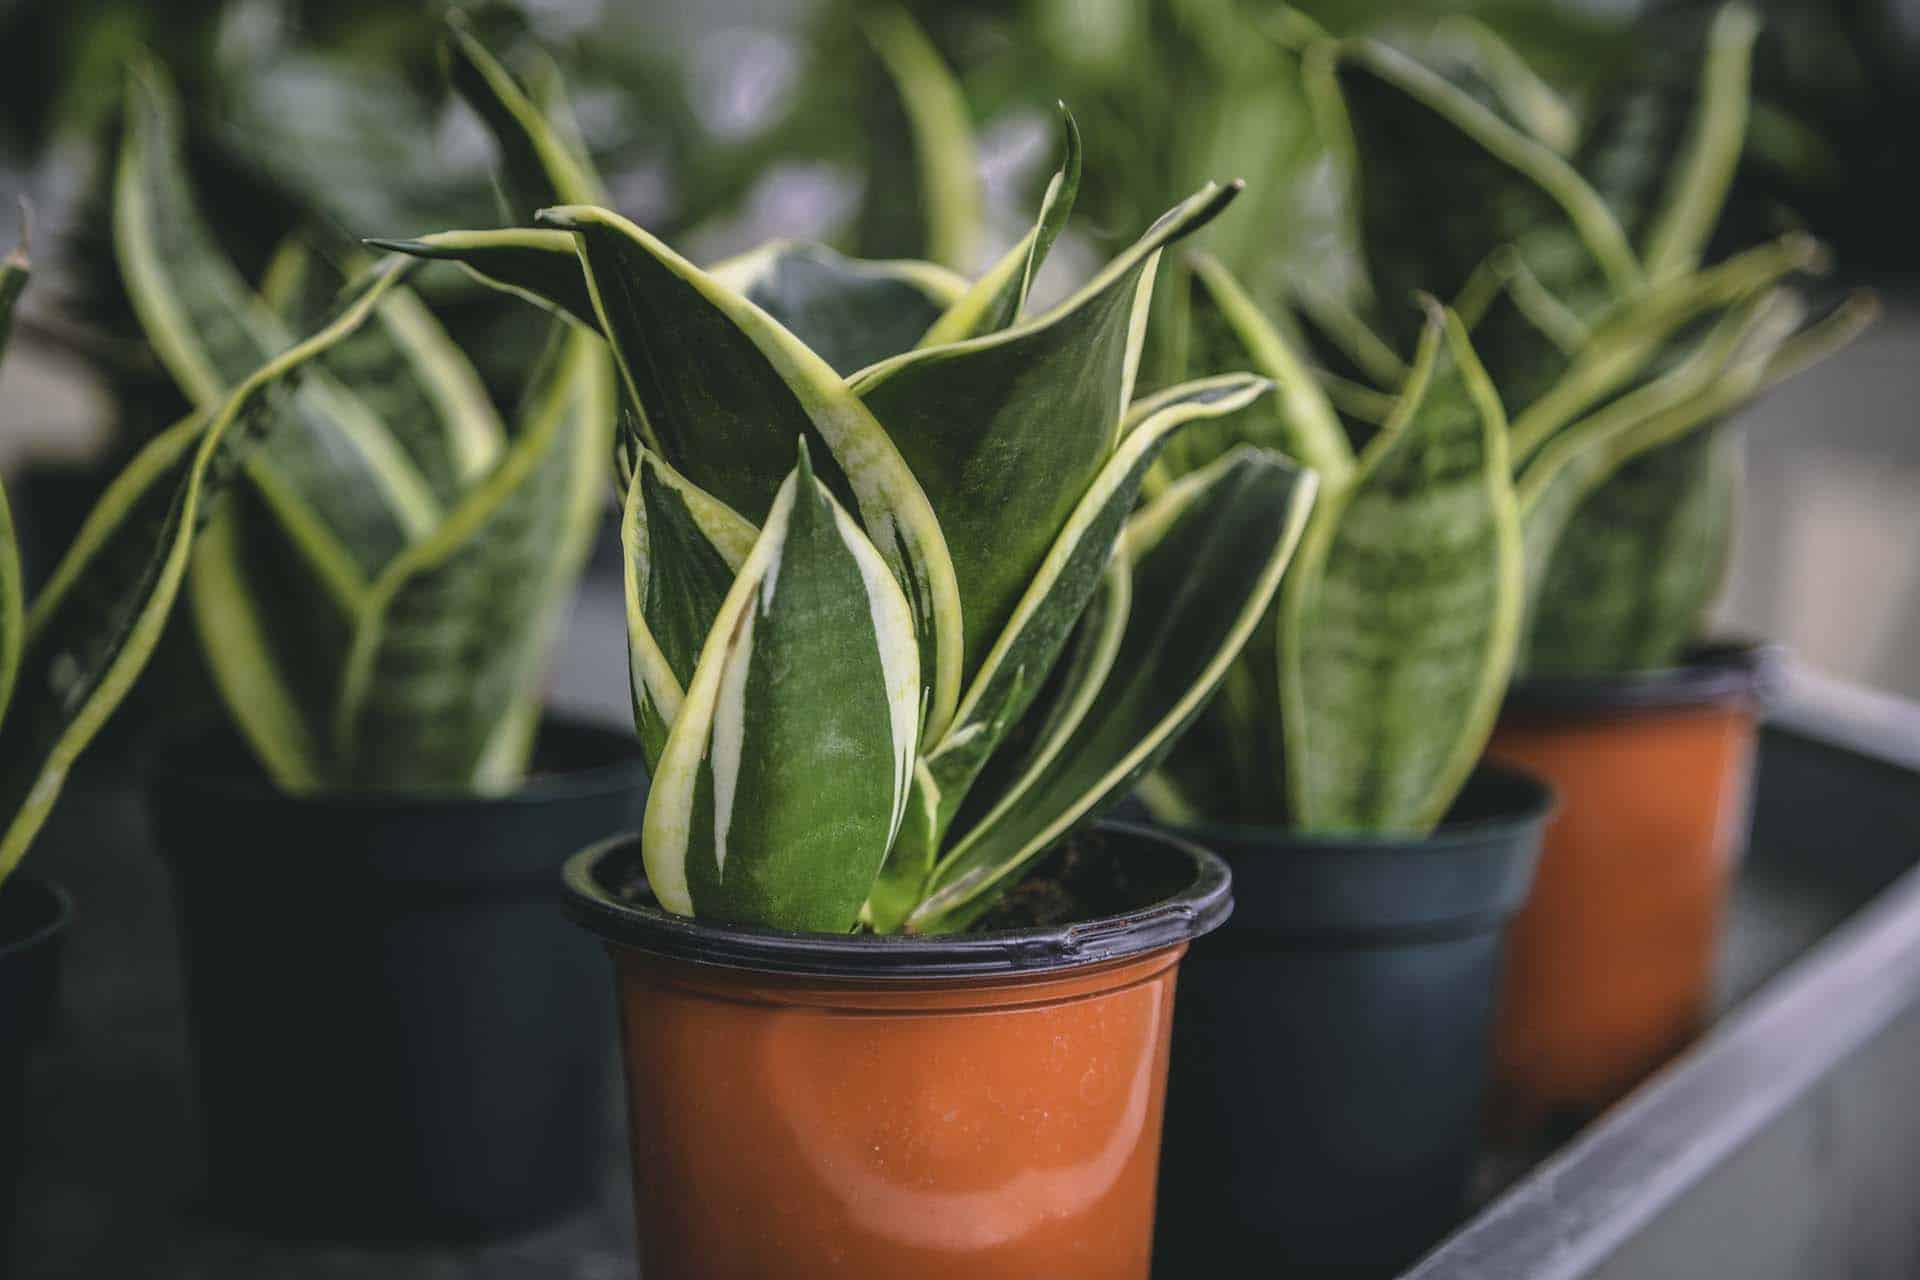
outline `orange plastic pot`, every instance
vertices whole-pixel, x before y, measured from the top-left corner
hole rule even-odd
[[[808,935],[708,925],[660,911],[643,892],[637,841],[615,841],[582,853],[568,865],[569,911],[608,942],[615,963],[623,1027],[641,1271],[650,1280],[809,1280],[815,1276],[1146,1280],[1176,971],[1189,940],[1217,926],[1230,911],[1228,870],[1212,855],[1147,830],[1108,825],[1100,830],[1135,882],[1160,886],[1135,911],[1065,927],[934,938]]]
[[[1615,678],[1524,682],[1511,693],[1488,751],[1493,757],[1523,766],[1551,782],[1561,799],[1558,814],[1549,825],[1532,896],[1512,926],[1496,1037],[1500,1111],[1507,1125],[1524,1130],[1560,1113],[1588,1113],[1615,1101],[1685,1045],[1698,1032],[1710,1008],[1716,950],[1733,871],[1744,843],[1759,718],[1772,652],[1752,645],[1702,650],[1684,667]]]

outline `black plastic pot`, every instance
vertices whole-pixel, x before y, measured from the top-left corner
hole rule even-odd
[[[175,871],[214,1209],[246,1226],[307,1237],[415,1239],[494,1235],[524,1228],[575,1207],[597,1190],[611,1122],[606,1086],[614,1040],[611,998],[599,949],[564,921],[559,908],[559,865],[580,846],[639,825],[645,776],[631,735],[551,722],[543,728],[531,783],[509,795],[334,795],[296,799],[280,793],[232,748],[176,752],[151,772],[148,790],[158,844]]]
[[[55,883],[17,874],[0,883],[0,1271],[4,1271],[11,1247],[16,1194],[23,1156],[26,1066],[30,1052],[47,1030],[53,1013],[64,934],[71,915],[71,901]]]
[[[1488,768],[1469,781],[1447,822],[1426,839],[1310,838],[1278,829],[1215,827],[1186,829],[1181,834],[1218,852],[1232,868],[1238,910],[1222,931],[1194,947],[1184,967],[1176,1015],[1156,1254],[1162,1275],[1182,1275],[1195,1258],[1244,1259],[1235,1275],[1391,1275],[1437,1242],[1464,1212],[1481,1131],[1504,925],[1525,900],[1552,800],[1547,787],[1522,774]]]

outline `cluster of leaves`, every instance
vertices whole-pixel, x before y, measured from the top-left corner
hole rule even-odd
[[[1372,296],[1357,309],[1302,294],[1302,309],[1269,319],[1219,263],[1197,260],[1184,283],[1181,358],[1196,370],[1250,366],[1281,384],[1277,397],[1170,450],[1165,466],[1177,474],[1234,440],[1273,445],[1315,466],[1326,487],[1273,625],[1228,682],[1227,693],[1154,792],[1165,811],[1341,831],[1424,832],[1443,817],[1481,750],[1513,670],[1582,675],[1670,663],[1693,636],[1717,575],[1731,502],[1713,427],[1764,389],[1850,337],[1872,311],[1856,298],[1811,323],[1787,280],[1818,265],[1818,246],[1795,234],[1702,266],[1744,136],[1753,16],[1732,6],[1711,24],[1696,89],[1679,96],[1629,78],[1603,87],[1590,117],[1574,130],[1537,79],[1485,76],[1369,40],[1321,41],[1305,55],[1324,129],[1340,146]]]
[[[490,399],[479,374],[413,291],[394,287],[380,301],[371,323],[324,355],[276,412],[296,421],[252,453],[230,499],[213,512],[196,552],[186,594],[206,664],[233,720],[273,779],[285,789],[506,789],[520,782],[534,744],[547,649],[596,530],[612,429],[612,373],[598,338],[558,325],[510,423]],[[243,278],[200,213],[183,166],[177,107],[157,69],[135,71],[115,188],[113,227],[117,258],[130,299],[153,349],[187,400],[205,412],[305,330],[313,296],[332,292],[335,265],[297,240],[282,248],[256,287]],[[486,113],[534,108],[519,98],[502,106],[485,77],[494,67],[461,61],[456,79]],[[568,146],[566,171],[573,198],[593,198],[598,188],[584,159]]]
[[[75,760],[117,707],[151,656],[185,576],[194,540],[219,497],[275,431],[276,406],[307,366],[340,347],[378,310],[401,274],[392,262],[360,282],[313,334],[252,370],[226,393],[151,440],[109,486],[28,608],[24,595],[14,530],[4,493],[0,493],[0,881],[13,871],[45,821]],[[0,354],[4,353],[14,305],[27,280],[27,262],[17,251],[0,264]]]
[[[666,908],[707,918],[815,930],[943,931],[964,927],[1065,832],[1123,794],[1197,713],[1270,600],[1307,512],[1313,481],[1267,451],[1233,450],[1136,512],[1141,482],[1176,428],[1243,409],[1269,390],[1263,378],[1212,376],[1133,402],[1148,301],[1162,250],[1214,219],[1238,190],[1209,185],[1171,210],[1073,296],[1037,316],[1024,314],[1033,278],[1070,212],[1081,174],[1078,132],[1066,118],[1064,160],[1026,237],[974,282],[926,262],[849,259],[815,244],[780,241],[703,271],[643,228],[596,204],[545,208],[531,229],[443,233],[390,247],[457,262],[606,336],[625,394],[620,452],[635,723],[655,777],[642,837],[651,886]],[[517,154],[536,164],[554,154],[550,129],[530,113]]]

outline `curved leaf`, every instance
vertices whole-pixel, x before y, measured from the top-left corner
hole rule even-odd
[[[1272,453],[1249,448],[1229,454],[1137,515],[1126,536],[1125,554],[1134,567],[1131,608],[1112,669],[1077,725],[1041,768],[1005,796],[941,861],[934,873],[931,892],[907,923],[913,931],[938,932],[964,927],[1018,871],[1083,821],[1117,799],[1154,765],[1204,706],[1270,603],[1307,518],[1315,479]]]
[[[1039,693],[1097,587],[1159,449],[1173,432],[1191,423],[1237,413],[1272,388],[1267,380],[1240,373],[1184,384],[1140,402],[1129,413],[1129,426],[1118,448],[1082,496],[1022,596],[1007,625],[973,677],[950,726],[926,752],[916,782],[918,804],[932,817],[905,830],[898,857],[929,866],[977,776]]]
[[[1113,448],[1136,378],[1159,251],[1209,222],[1237,194],[1236,186],[1210,186],[1173,209],[1075,295],[1044,316],[989,336],[909,353],[863,371],[850,384],[893,440],[932,506],[952,558],[964,627],[966,673],[977,672],[1073,509]]]
[[[865,13],[863,25],[868,39],[893,82],[907,116],[926,223],[926,256],[953,270],[972,270],[981,232],[983,201],[973,143],[973,128],[961,87],[926,35],[903,8],[887,3]]]
[[[604,190],[587,157],[576,149],[511,75],[472,34],[457,11],[448,15],[448,37],[443,46],[450,83],[486,124],[502,153],[504,185],[514,221],[526,221],[540,208],[558,204],[591,204],[605,200]]]
[[[612,395],[596,339],[573,333],[528,406],[527,417],[504,460],[481,484],[469,491],[434,533],[399,556],[373,584],[353,644],[335,716],[336,755],[351,768],[346,783],[356,788],[459,787],[492,793],[517,784],[524,771],[539,713],[539,682],[550,641],[590,547],[611,447]]]
[[[961,600],[945,536],[919,482],[880,423],[822,358],[751,302],[686,261],[647,232],[606,209],[571,207],[543,211],[542,220],[575,232],[596,305],[639,423],[642,440],[694,484],[751,521],[764,517],[796,438],[817,444],[819,477],[858,517],[908,593],[921,646],[921,672],[930,689],[929,727],[936,732],[948,721],[957,700],[961,673]]]
[[[1064,159],[1045,189],[1034,227],[951,305],[926,332],[919,345],[935,346],[1001,331],[1017,322],[1043,262],[1071,214],[1081,179],[1082,145],[1076,121],[1063,105]]]
[[[915,755],[921,698],[918,657],[907,600],[875,548],[810,469],[803,446],[800,466],[776,495],[760,535],[719,612],[656,770],[643,828],[643,855],[650,883],[663,908],[712,920],[826,932],[851,930],[902,819]]]
[[[17,537],[4,487],[0,487],[0,723],[4,722],[24,638],[25,612],[22,576]],[[0,262],[0,360],[4,355],[11,330],[13,311],[28,279],[29,268],[23,244],[10,251]]]
[[[479,282],[509,293],[599,332],[599,324],[572,235],[561,230],[515,229],[440,232],[411,239],[368,238],[366,245],[419,258],[455,262]]]
[[[874,261],[846,257],[822,245],[792,241],[776,241],[710,268],[711,277],[743,296],[789,330],[843,376],[914,347],[966,286],[963,279],[936,265],[908,260]]]
[[[636,725],[650,769],[657,763],[673,721],[677,718],[701,649],[733,582],[759,533],[752,525],[688,481],[644,446],[639,452],[623,507],[622,536],[630,676]]]
[[[186,570],[191,543],[204,506],[227,484],[257,440],[257,429],[273,418],[268,390],[363,324],[399,272],[391,267],[375,275],[331,324],[246,377],[216,409],[197,414],[154,439],[109,486],[32,607],[15,695],[0,734],[0,879],[13,869],[54,803],[70,766],[126,694],[157,642]]]
[[[1195,373],[1247,367],[1273,380],[1277,394],[1250,407],[1244,415],[1183,436],[1168,453],[1169,470],[1179,474],[1195,470],[1227,452],[1233,443],[1245,442],[1275,449],[1312,468],[1330,488],[1343,483],[1353,466],[1353,452],[1331,402],[1305,361],[1219,261],[1197,251],[1190,258],[1192,270],[1188,369]]]
[[[1511,671],[1518,635],[1522,589],[1521,541],[1502,409],[1457,317],[1430,304],[1429,321],[1398,413],[1365,450],[1352,483],[1321,505],[1283,594],[1280,627],[1280,693],[1290,814],[1296,826],[1313,831],[1423,832],[1439,821],[1480,755]]]

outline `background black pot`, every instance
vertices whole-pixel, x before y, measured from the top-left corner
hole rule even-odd
[[[1526,897],[1552,796],[1526,775],[1488,768],[1469,781],[1447,822],[1426,839],[1308,838],[1280,829],[1213,827],[1185,829],[1180,834],[1219,853],[1232,867],[1238,907],[1226,927],[1193,948],[1181,975],[1162,1169],[1157,1253],[1163,1274],[1181,1274],[1194,1257],[1247,1259],[1245,1274],[1392,1274],[1439,1240],[1462,1214],[1481,1132],[1503,927]]]
[[[581,846],[639,826],[646,787],[632,735],[552,722],[543,727],[531,783],[509,795],[334,795],[294,799],[275,790],[235,748],[206,746],[176,753],[152,771],[148,790],[158,844],[174,869],[215,1210],[250,1226],[310,1236],[416,1238],[499,1234],[551,1217],[584,1201],[595,1189],[610,1133],[606,1078],[614,1050],[611,995],[600,949],[560,916],[559,865]]]
[[[46,1031],[52,1015],[58,981],[60,954],[72,906],[66,894],[55,884],[17,873],[0,886],[0,1273],[5,1270],[11,1251],[15,1193],[22,1164],[26,1066],[31,1049]]]

